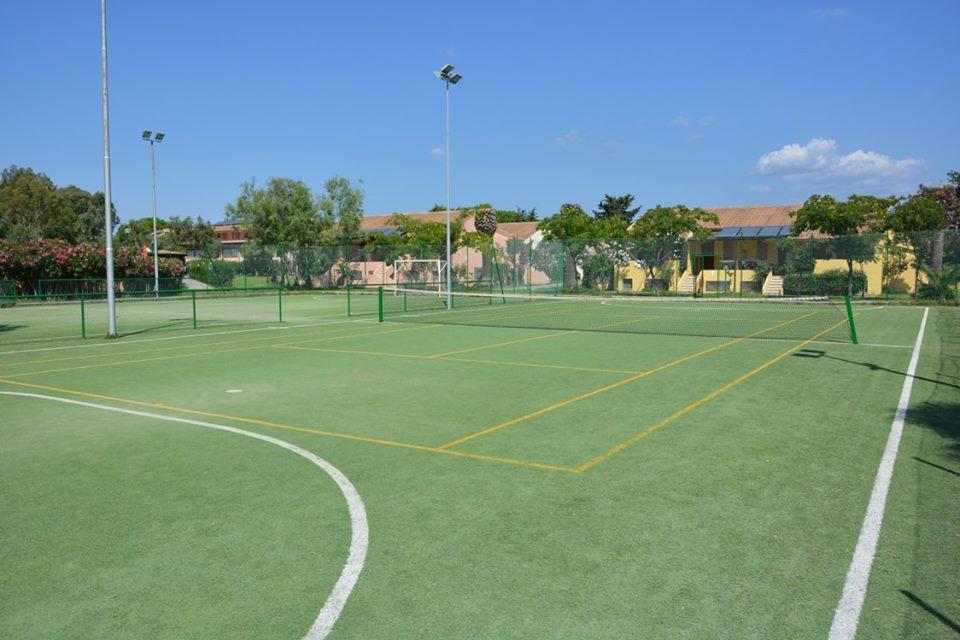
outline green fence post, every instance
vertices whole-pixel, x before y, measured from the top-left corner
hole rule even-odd
[[[85,311],[84,296],[81,292],[80,297],[80,304],[81,326],[81,337],[85,339],[86,338],[85,321]]]
[[[282,286],[278,286],[278,320],[281,324],[283,321],[283,314],[282,291]]]
[[[349,318],[351,315],[351,307],[350,286],[348,282],[345,286],[346,290],[347,304],[347,314]]]
[[[196,290],[191,288],[192,315],[193,327],[195,330],[197,327],[196,298]]]
[[[853,344],[858,344],[858,338],[855,325],[854,316],[852,309],[851,300],[850,296],[846,295],[844,298],[850,331],[851,340]]]
[[[378,322],[383,323],[383,286],[378,287]]]

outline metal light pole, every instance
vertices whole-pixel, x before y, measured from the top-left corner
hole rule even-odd
[[[457,84],[463,77],[459,74],[451,74],[455,66],[448,64],[434,74],[445,83],[445,125],[446,131],[445,156],[445,172],[446,192],[445,196],[446,220],[446,278],[447,298],[446,303],[448,310],[452,308],[451,242],[450,181],[450,85]]]
[[[142,139],[150,144],[153,188],[153,249],[154,267],[155,295],[159,298],[159,290],[158,243],[157,220],[157,189],[156,172],[155,149],[155,143],[160,143],[164,138],[166,134],[158,132],[153,138],[151,131],[145,130],[142,135]]]
[[[106,277],[108,312],[108,337],[117,337],[114,281],[112,228],[112,204],[110,160],[108,91],[107,55],[106,0],[101,0],[102,78],[102,122],[104,155],[103,160],[104,184],[105,224]]]

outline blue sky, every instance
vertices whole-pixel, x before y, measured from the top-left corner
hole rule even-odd
[[[150,214],[149,155],[140,130],[163,130],[169,136],[159,149],[160,213],[219,219],[244,180],[288,175],[318,189],[333,174],[364,180],[367,213],[420,210],[443,200],[443,86],[430,72],[449,61],[465,76],[453,95],[453,204],[488,201],[501,208],[536,207],[542,217],[568,201],[593,207],[605,193],[634,193],[639,204],[731,205],[799,202],[812,193],[904,193],[960,167],[960,1],[829,3],[791,2],[491,2],[479,3],[387,2],[205,1],[123,2],[109,1],[110,87],[114,201],[123,219]],[[102,189],[99,66],[99,3],[95,0],[8,3],[0,27],[0,53],[5,61],[0,109],[0,165],[19,164],[45,172],[57,183]]]

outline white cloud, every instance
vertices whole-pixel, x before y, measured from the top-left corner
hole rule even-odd
[[[444,151],[440,148],[438,147],[430,150],[429,155],[436,157],[441,157],[444,155]]]
[[[692,121],[690,117],[684,116],[676,116],[670,120],[670,124],[674,126],[684,128],[688,128],[692,126]]]
[[[840,175],[845,175],[853,177],[899,175],[919,166],[923,163],[917,159],[909,158],[896,160],[888,156],[871,151],[858,150],[838,158],[834,168],[835,172]]]
[[[715,124],[718,120],[717,116],[707,115],[698,118],[697,122],[698,126],[705,127]]]
[[[786,145],[780,149],[763,155],[757,163],[757,171],[762,174],[791,174],[808,172],[820,169],[827,165],[830,159],[836,152],[836,141],[832,139],[815,138],[805,145],[795,143]]]
[[[771,193],[774,189],[768,185],[756,185],[750,187],[750,190],[757,193]]]
[[[562,146],[580,142],[584,139],[579,132],[575,130],[571,130],[555,138],[555,143]]]
[[[757,161],[756,170],[758,174],[782,176],[787,179],[815,182],[866,182],[902,178],[921,166],[922,160],[911,158],[895,159],[889,156],[872,151],[857,150],[846,154],[840,154],[836,139],[815,138],[804,144],[792,143],[765,154]]]

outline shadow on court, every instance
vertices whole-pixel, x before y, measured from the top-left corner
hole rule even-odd
[[[812,349],[803,349],[793,354],[794,357],[815,359],[824,358],[842,362],[863,367],[873,371],[880,371],[890,373],[904,377],[907,375],[905,371],[900,371],[879,365],[874,363],[864,362],[843,358],[832,355],[828,355],[825,351]],[[915,374],[913,379],[955,389],[960,389],[960,385],[945,381],[916,375]],[[942,377],[954,378],[945,374]]]
[[[919,597],[907,590],[902,589],[899,591],[914,604],[922,609],[938,620],[954,632],[960,635],[960,625],[948,617]]]

